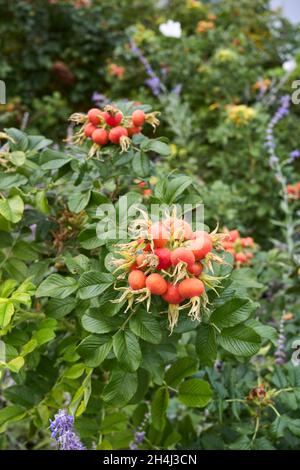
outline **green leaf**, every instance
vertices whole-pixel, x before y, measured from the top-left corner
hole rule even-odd
[[[68,163],[73,159],[73,157],[65,155],[64,153],[50,149],[45,149],[41,155],[40,160],[40,165],[41,169],[46,170],[51,170],[58,169],[62,167]]]
[[[5,191],[13,187],[15,188],[26,184],[28,180],[24,175],[12,173],[13,174],[7,173],[2,173],[4,174],[0,174],[0,191]]]
[[[38,253],[33,244],[20,240],[14,246],[12,252],[14,257],[18,258],[25,261],[34,261],[38,258]]]
[[[234,326],[245,321],[250,315],[257,307],[258,305],[245,298],[232,298],[215,309],[210,318],[210,322],[215,324],[220,329]]]
[[[155,393],[151,405],[151,419],[153,427],[158,431],[162,432],[165,427],[166,421],[166,412],[168,407],[169,401],[169,393],[167,387],[163,386],[158,389]]]
[[[71,379],[76,379],[80,377],[81,377],[85,370],[85,365],[81,363],[78,363],[73,365],[64,372],[63,377]]]
[[[110,351],[112,347],[112,338],[107,335],[90,335],[81,342],[78,347],[78,352],[84,359],[86,365],[90,367],[98,367],[106,358]]]
[[[113,406],[115,405],[119,407],[126,405],[129,402],[136,392],[137,388],[137,377],[136,373],[132,373],[126,372],[122,370],[113,370],[108,384],[104,388],[102,396],[103,400]]]
[[[89,299],[97,296],[103,293],[114,281],[114,276],[109,273],[102,273],[95,271],[90,271],[85,273],[80,277],[79,282],[79,289],[78,294],[81,299]]]
[[[41,283],[37,290],[36,295],[38,297],[46,297],[46,296],[50,297],[63,299],[69,296],[78,289],[78,285],[77,281],[73,278],[69,277],[65,277],[61,275],[57,274],[52,274]]]
[[[23,132],[16,128],[8,128],[10,129],[5,129],[5,132],[12,138],[14,142],[10,144],[10,148],[13,150],[17,150],[26,151],[28,147],[28,139],[27,135]]]
[[[46,313],[47,315],[56,319],[58,319],[62,318],[72,312],[76,306],[76,299],[72,297],[70,297],[66,299],[53,299],[53,298],[48,301],[45,307]]]
[[[18,167],[23,165],[25,163],[26,159],[26,154],[22,151],[15,151],[10,154],[11,161],[14,165]]]
[[[139,337],[148,342],[154,344],[159,344],[161,341],[162,335],[160,326],[157,320],[150,314],[146,312],[142,311],[138,311],[134,317],[132,317],[129,323],[129,326],[132,332]]]
[[[217,354],[216,334],[215,330],[211,325],[207,324],[201,324],[197,330],[196,345],[196,350],[201,364],[209,366],[212,365],[216,358]]]
[[[221,333],[218,337],[219,344],[227,351],[235,355],[240,356],[251,356],[258,352],[261,343],[261,339],[259,335],[251,328],[247,326],[243,325],[237,325],[237,326],[230,328],[223,329]]]
[[[23,201],[20,196],[17,195],[13,197],[8,199],[4,199],[0,200],[0,214],[7,220],[13,223],[15,223],[19,222],[22,218],[24,210],[24,205]]]
[[[106,242],[105,238],[104,240],[98,238],[96,232],[96,225],[95,228],[91,228],[85,229],[79,234],[78,238],[82,247],[87,250],[92,250],[104,245]]]
[[[11,320],[15,310],[14,311],[14,306],[12,302],[9,302],[5,303],[0,303],[0,330],[6,328],[9,324]]]
[[[198,364],[197,360],[191,357],[184,357],[179,359],[175,362],[172,365],[167,371],[165,375],[165,380],[168,385],[175,387],[180,383],[182,379],[188,376],[192,375],[197,372],[198,368]]]
[[[10,258],[4,265],[5,269],[9,274],[12,278],[16,279],[18,282],[22,282],[27,276],[27,268],[26,264],[22,261],[16,258]]]
[[[245,324],[254,330],[261,338],[268,339],[275,345],[277,344],[278,333],[276,329],[270,326],[262,324],[257,320],[253,319],[248,319]]]
[[[75,213],[79,213],[88,205],[91,195],[91,191],[88,191],[84,193],[76,193],[76,192],[70,195],[69,199],[68,204],[70,211]]]
[[[82,320],[81,318],[83,328],[88,332],[101,334],[110,332],[116,330],[121,323],[121,319],[112,317],[107,317],[105,314],[101,312],[101,309],[96,309],[92,309],[82,316]]]
[[[4,432],[5,431],[8,424],[21,420],[25,415],[26,413],[23,407],[15,405],[9,405],[4,408],[0,410],[0,432]]]
[[[192,407],[203,407],[207,405],[211,401],[212,395],[212,391],[210,386],[208,382],[201,379],[195,379],[191,379],[187,380],[180,385],[179,390],[179,400],[187,406]]]
[[[159,140],[150,139],[144,147],[144,150],[151,151],[155,152],[161,155],[166,156],[170,155],[171,152],[170,147],[170,146],[163,142]]]
[[[48,215],[50,212],[50,210],[47,198],[46,192],[45,190],[41,190],[36,193],[35,200],[35,206],[39,212],[40,211],[43,214]]]
[[[124,369],[128,371],[132,372],[137,370],[141,362],[142,356],[138,340],[136,336],[130,331],[126,330],[120,330],[113,336],[113,346],[114,352],[118,360]]]
[[[141,177],[144,177],[149,175],[150,169],[150,164],[148,156],[143,152],[137,152],[134,157],[132,161],[132,167],[135,174]]]
[[[176,200],[185,190],[188,187],[192,184],[192,178],[185,176],[178,176],[167,183],[166,188],[165,195],[164,195],[166,204],[167,203],[172,203],[176,201]]]

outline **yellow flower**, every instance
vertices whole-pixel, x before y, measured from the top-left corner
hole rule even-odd
[[[203,5],[201,1],[193,0],[186,0],[186,7],[189,9],[193,9],[198,8],[196,9],[203,8]]]
[[[149,180],[149,182],[151,186],[155,186],[157,184],[158,180],[158,178],[154,176],[151,176]]]
[[[242,126],[247,124],[255,118],[256,114],[256,110],[252,108],[245,105],[230,105],[228,106],[227,107],[227,112],[229,120],[235,124],[237,126]]]
[[[231,49],[227,49],[223,48],[225,49],[219,49],[215,54],[215,60],[218,62],[224,63],[226,62],[230,62],[234,61],[237,57],[237,55],[234,50],[233,52]]]
[[[213,103],[207,108],[212,111],[219,108],[220,106],[221,105],[217,102]]]

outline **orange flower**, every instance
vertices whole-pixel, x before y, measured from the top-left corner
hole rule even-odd
[[[212,21],[199,21],[199,22],[197,26],[196,31],[199,33],[204,33],[210,30],[214,29],[215,25],[216,24]]]
[[[208,14],[208,20],[211,21],[215,21],[217,17],[215,14],[211,13],[212,14]]]
[[[253,90],[256,91],[260,90],[264,91],[270,86],[271,82],[271,80],[269,79],[261,79],[263,80],[258,80],[252,87]]]
[[[286,190],[288,194],[290,199],[300,199],[300,182],[298,182],[293,185],[290,185],[290,184],[286,186]]]
[[[292,320],[294,317],[293,313],[289,312],[286,312],[283,316],[282,318],[286,321]]]
[[[122,79],[125,73],[125,68],[114,63],[110,63],[108,67],[108,71],[111,76],[115,76],[119,78],[120,79]]]

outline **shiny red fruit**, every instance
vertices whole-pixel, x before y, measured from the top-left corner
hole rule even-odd
[[[93,142],[99,145],[106,145],[108,142],[108,134],[106,130],[104,129],[97,129],[93,132],[92,137]]]
[[[180,295],[178,285],[176,285],[168,284],[168,287],[166,293],[163,295],[162,296],[163,299],[170,304],[178,304],[182,302],[184,300],[182,296]]]
[[[165,248],[158,248],[154,249],[154,251],[155,255],[159,257],[159,263],[157,267],[157,270],[164,270],[168,269],[171,265],[171,261],[170,258],[171,253],[169,249]]]
[[[181,261],[187,264],[188,267],[192,266],[195,262],[195,257],[193,253],[190,249],[184,248],[177,248],[171,252],[171,261],[172,265],[176,265]]]
[[[109,139],[112,143],[117,144],[119,144],[121,137],[127,137],[128,135],[127,129],[123,127],[119,126],[117,127],[115,127],[109,131]]]
[[[158,295],[162,295],[167,291],[168,285],[165,279],[161,275],[157,273],[154,273],[149,275],[146,279],[146,286],[150,291],[153,294]]]
[[[133,124],[135,127],[139,127],[143,125],[145,122],[145,115],[144,111],[140,110],[135,110],[132,114],[132,120]]]
[[[187,278],[182,281],[179,285],[178,289],[180,294],[183,298],[190,298],[198,296],[200,296],[204,293],[205,289],[203,282],[201,280],[194,278]]]
[[[138,290],[144,288],[146,284],[146,276],[142,271],[138,270],[134,270],[132,271],[131,271],[128,277],[128,283],[132,290]]]

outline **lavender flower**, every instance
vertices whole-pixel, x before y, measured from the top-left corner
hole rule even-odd
[[[65,410],[60,410],[54,417],[54,421],[50,420],[51,437],[57,441],[59,450],[85,450],[85,448],[81,442],[74,429],[74,417],[67,414]]]
[[[130,447],[131,450],[135,450],[138,449],[138,446],[143,443],[144,439],[145,439],[146,433],[144,429],[148,422],[150,417],[150,412],[146,413],[141,424],[136,430],[134,434],[134,440],[131,442]]]
[[[161,90],[161,86],[160,81],[158,77],[153,77],[145,80],[146,85],[150,88],[154,96],[158,96],[159,95]]]
[[[293,161],[299,158],[300,156],[300,151],[298,150],[294,150],[290,153],[290,157],[291,161]]]
[[[269,123],[267,128],[266,135],[265,144],[270,157],[269,160],[269,164],[272,169],[275,168],[279,161],[278,157],[277,157],[275,152],[276,146],[274,135],[274,128],[280,121],[284,117],[289,114],[290,102],[290,95],[283,95],[280,100],[280,105],[276,112]]]
[[[130,43],[131,50],[138,58],[144,67],[147,74],[149,78],[145,80],[145,84],[149,87],[154,95],[157,96],[161,93],[160,92],[165,90],[165,88],[158,76],[155,73],[146,57],[143,55],[142,51],[141,51],[133,40],[131,40]]]
[[[279,365],[283,365],[286,361],[285,345],[285,341],[284,326],[284,317],[282,316],[280,321],[279,328],[279,334],[277,343],[277,347],[274,356],[275,354],[275,363]]]
[[[181,93],[183,85],[181,84],[177,84],[172,90],[171,92],[175,94],[177,96],[179,96]]]

